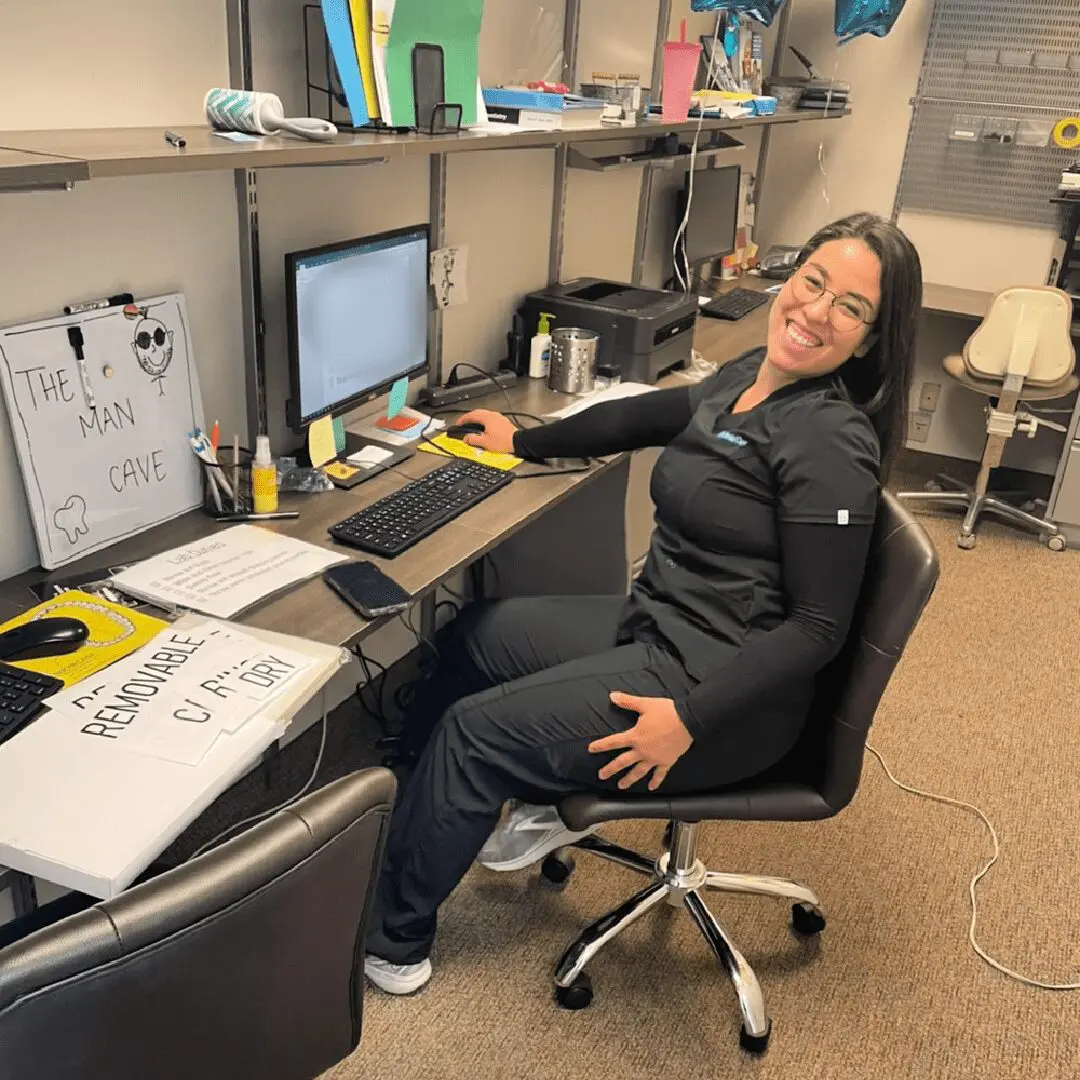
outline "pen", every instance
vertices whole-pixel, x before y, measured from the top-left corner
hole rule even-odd
[[[134,296],[130,293],[121,293],[116,295],[79,304],[66,306],[63,310],[65,314],[70,315],[134,303]]]
[[[219,517],[215,520],[221,522],[276,520],[297,519],[300,511],[278,511],[267,513],[236,513]]]
[[[171,145],[177,148],[184,148],[186,145],[186,140],[183,136],[168,130],[164,130],[164,139]]]
[[[87,406],[92,410],[96,410],[96,402],[86,367],[84,352],[84,337],[80,327],[75,326],[66,328],[69,342],[75,353],[77,366]]]
[[[240,512],[239,497],[239,456],[240,452],[239,443],[239,435],[234,433],[233,442],[233,500],[234,512]]]

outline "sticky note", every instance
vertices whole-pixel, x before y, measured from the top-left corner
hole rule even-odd
[[[393,456],[393,451],[369,443],[361,450],[351,455],[346,459],[348,463],[364,469],[368,469],[380,464]]]
[[[328,476],[332,478],[344,481],[348,480],[360,472],[360,469],[341,462],[332,462],[321,469]]]
[[[333,420],[331,416],[325,416],[310,424],[308,431],[308,448],[312,466],[318,468],[338,455],[335,446]]]
[[[397,380],[390,389],[386,416],[392,420],[405,408],[408,389],[408,378],[404,377]]]
[[[346,443],[346,435],[343,417],[336,417],[333,421],[335,451],[338,455],[345,449]]]

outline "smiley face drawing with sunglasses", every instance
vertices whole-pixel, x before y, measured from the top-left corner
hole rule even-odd
[[[159,387],[159,395],[164,396],[164,376],[173,356],[173,346],[174,332],[167,329],[162,322],[154,318],[144,317],[136,325],[132,348],[139,365]]]

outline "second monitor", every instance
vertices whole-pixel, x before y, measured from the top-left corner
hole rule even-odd
[[[326,415],[338,416],[386,391],[397,379],[419,375],[428,368],[428,265],[429,231],[426,224],[291,253],[285,255],[290,393],[287,413],[290,426],[299,435],[314,421]]]
[[[676,230],[685,218],[688,199],[690,203],[690,214],[683,240],[686,258],[691,268],[731,254],[736,248],[741,171],[738,165],[719,168],[704,168],[693,172],[693,192],[690,200],[690,183],[691,175],[688,170],[684,188],[678,192],[677,202]]]

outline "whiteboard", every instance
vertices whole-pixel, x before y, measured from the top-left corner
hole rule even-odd
[[[201,505],[203,482],[186,434],[202,424],[202,407],[183,294],[144,299],[128,305],[0,329],[0,377],[43,568],[54,569]],[[82,330],[84,363],[80,366],[68,332],[73,326]]]

